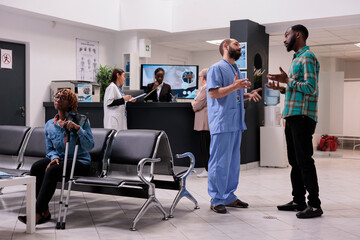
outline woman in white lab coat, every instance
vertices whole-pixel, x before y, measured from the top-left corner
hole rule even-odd
[[[125,95],[121,88],[125,81],[125,72],[121,69],[114,69],[112,75],[111,83],[106,89],[104,97],[104,128],[114,129],[118,131],[127,129],[126,104],[126,102],[133,98],[131,95]],[[131,101],[135,103],[135,99]]]

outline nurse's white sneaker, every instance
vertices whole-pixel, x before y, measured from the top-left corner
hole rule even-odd
[[[205,170],[203,171],[199,174],[196,176],[199,178],[204,178],[208,177],[208,172]]]

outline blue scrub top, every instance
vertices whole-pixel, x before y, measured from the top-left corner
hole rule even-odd
[[[246,89],[237,90],[224,97],[216,99],[212,99],[209,95],[209,89],[225,87],[233,83],[236,73],[238,74],[238,78],[241,79],[242,77],[239,70],[223,59],[210,67],[207,74],[207,102],[209,123],[210,133],[213,134],[238,131],[246,131],[244,102],[243,96]]]

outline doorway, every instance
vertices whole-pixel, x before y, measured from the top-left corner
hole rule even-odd
[[[12,62],[12,69],[0,68],[0,111],[1,115],[0,120],[0,125],[16,125],[25,126],[26,121],[25,116],[25,48],[25,44],[14,43],[8,42],[0,41],[0,49],[11,50],[12,54],[11,58]]]

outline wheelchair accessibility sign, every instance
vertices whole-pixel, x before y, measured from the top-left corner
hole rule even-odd
[[[12,54],[12,50],[2,49],[1,50],[1,68],[10,69],[12,69],[12,61],[13,63]]]

